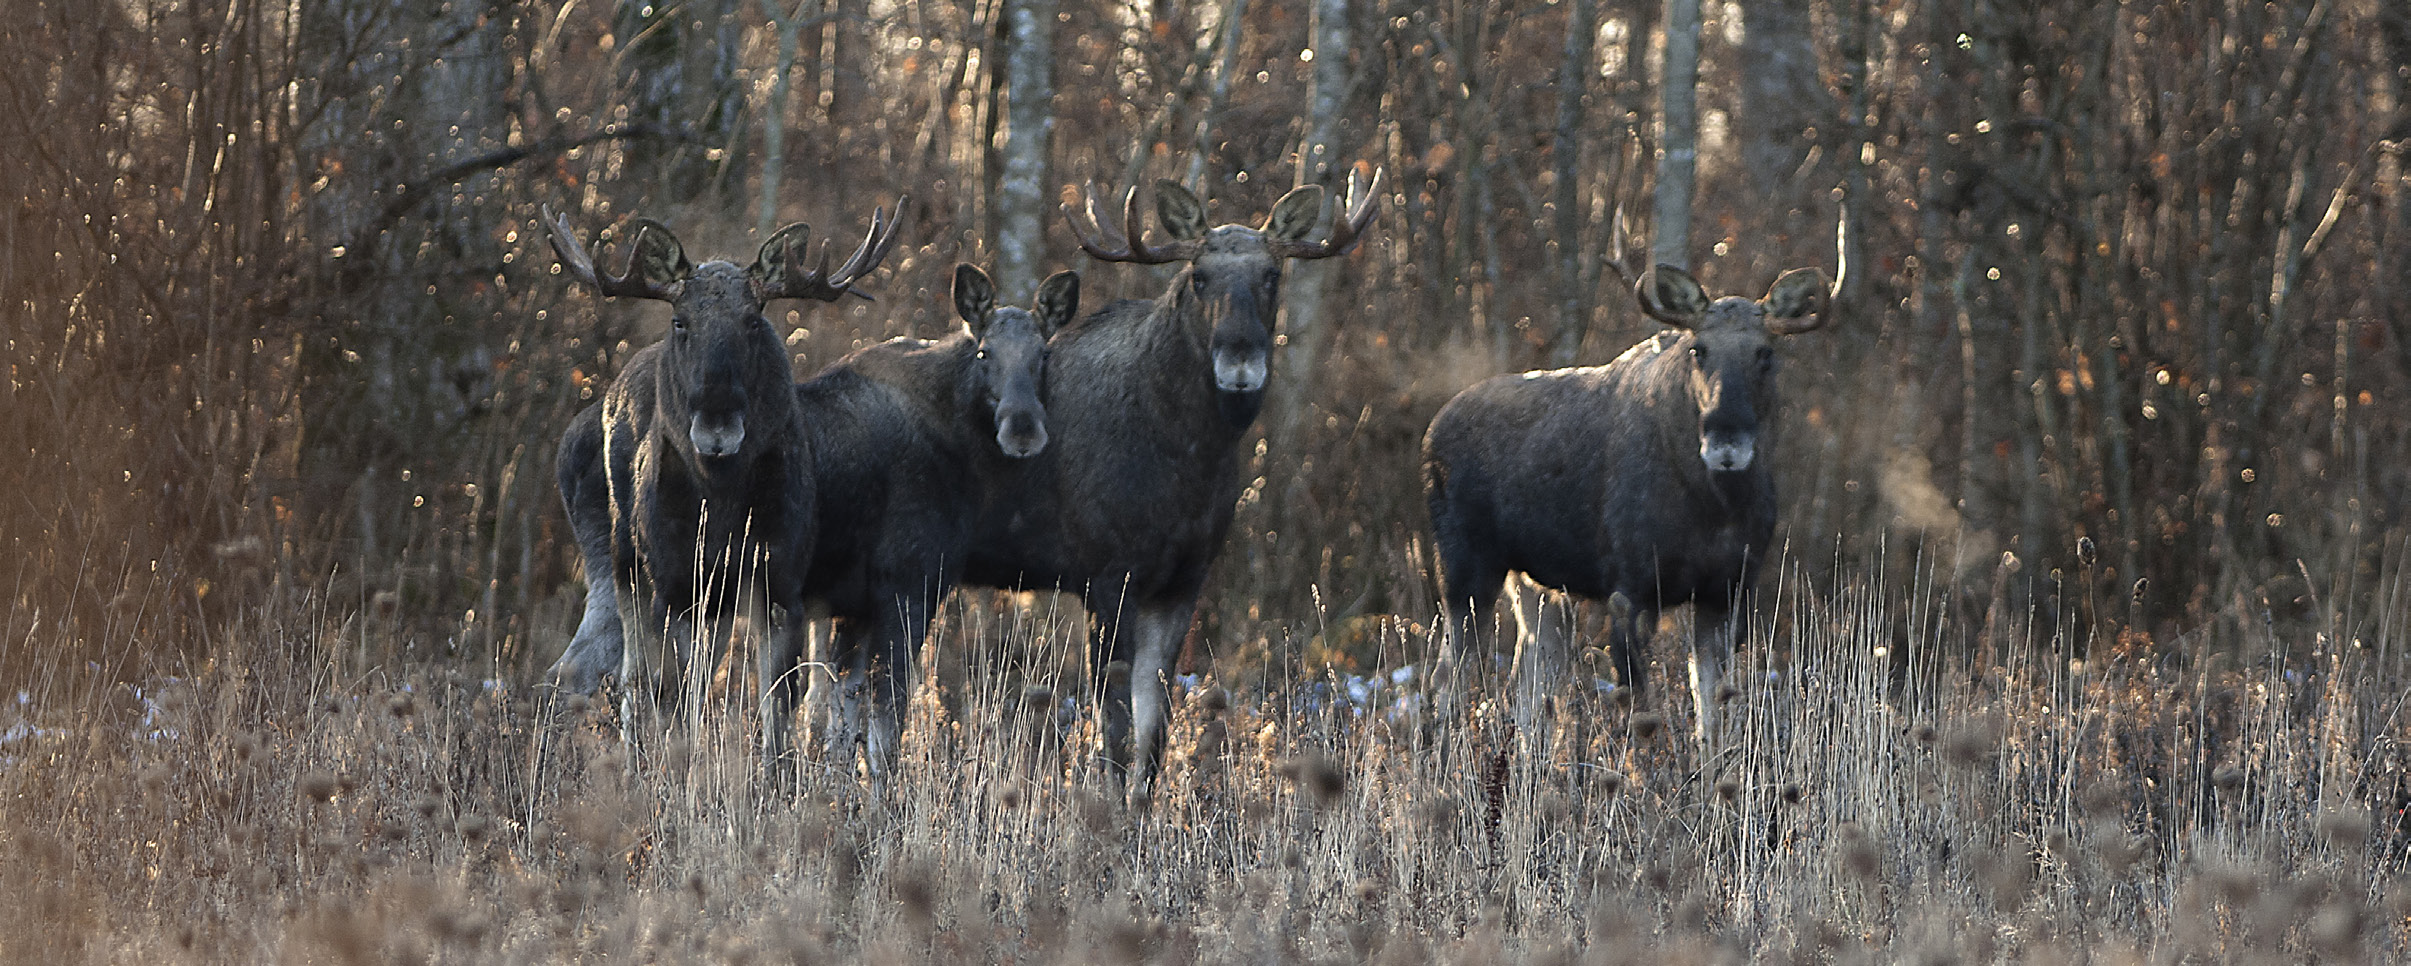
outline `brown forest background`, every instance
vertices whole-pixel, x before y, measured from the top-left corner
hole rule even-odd
[[[550,473],[560,427],[660,325],[658,310],[569,292],[536,225],[546,203],[591,233],[638,212],[671,224],[695,255],[751,256],[780,51],[770,8],[796,23],[777,212],[855,238],[872,208],[908,195],[901,248],[874,280],[876,304],[798,308],[800,374],[878,338],[943,332],[951,263],[995,260],[1008,136],[1008,0],[757,2],[20,1],[0,23],[0,320],[7,342],[0,408],[0,647],[10,684],[89,661],[133,673],[145,651],[205,648],[250,608],[300,601],[347,630],[326,647],[478,662],[527,682],[567,639],[580,589]],[[1964,0],[1712,0],[1704,6],[1693,268],[1714,291],[1758,294],[1783,267],[1837,266],[1837,225],[1853,251],[1834,327],[1791,343],[1781,464],[1788,563],[1817,575],[1950,587],[1949,622],[2038,607],[2202,646],[2226,627],[2351,616],[2396,560],[2411,498],[2411,207],[2402,144],[2411,127],[2411,7],[2384,0],[2130,4]],[[1480,376],[1573,360],[1600,363],[1649,331],[1620,281],[1648,248],[1657,106],[1657,0],[1345,2],[1314,59],[1316,18],[1304,3],[1047,3],[1055,22],[1046,187],[1172,177],[1203,185],[1217,219],[1253,221],[1300,178],[1330,182],[1351,162],[1385,167],[1392,190],[1359,252],[1291,274],[1293,320],[1250,489],[1206,602],[1206,642],[1219,654],[1290,645],[1362,614],[1431,615],[1416,442],[1438,405]],[[1080,268],[1092,301],[1153,294],[1161,274],[1086,260],[1049,216],[1034,271]],[[1321,141],[1331,161],[1300,174],[1299,145]],[[1344,95],[1310,106],[1318,66]]]

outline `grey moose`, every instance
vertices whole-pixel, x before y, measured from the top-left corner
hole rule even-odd
[[[1015,466],[1003,479],[991,512],[982,515],[964,581],[975,585],[1069,591],[1080,594],[1090,616],[1090,685],[1102,712],[1102,758],[1126,783],[1133,803],[1145,803],[1165,749],[1169,674],[1209,569],[1230,524],[1239,490],[1239,443],[1259,411],[1266,383],[1282,266],[1286,260],[1333,257],[1349,250],[1371,219],[1381,179],[1376,171],[1368,188],[1351,175],[1347,196],[1325,239],[1312,240],[1326,193],[1318,186],[1301,187],[1280,198],[1262,227],[1209,226],[1197,196],[1173,182],[1157,182],[1154,207],[1168,242],[1152,244],[1143,240],[1135,188],[1125,194],[1118,228],[1105,218],[1091,193],[1084,214],[1067,200],[1064,214],[1083,250],[1100,260],[1147,264],[1186,263],[1154,300],[1117,300],[1055,337],[1045,387],[1048,423],[1055,440],[1046,456]]]
[[[1691,672],[1696,721],[1703,737],[1712,734],[1715,694],[1727,657],[1746,632],[1746,594],[1765,558],[1778,506],[1767,453],[1777,401],[1775,337],[1810,331],[1823,325],[1826,277],[1815,268],[1786,271],[1759,301],[1731,295],[1711,301],[1696,279],[1662,264],[1639,279],[1635,292],[1648,315],[1673,327],[1633,346],[1608,365],[1497,376],[1464,390],[1437,414],[1423,442],[1426,491],[1439,556],[1449,663],[1488,651],[1496,601],[1508,573],[1518,571],[1542,586],[1611,603],[1611,650],[1623,686],[1643,687],[1644,647],[1663,607],[1694,606]],[[1532,625],[1525,620],[1523,646],[1535,646]],[[1539,655],[1541,662],[1561,663],[1563,655]],[[1463,687],[1452,673],[1442,687]]]
[[[564,218],[548,218],[554,249],[569,274],[604,295],[667,301],[673,309],[670,335],[634,354],[600,401],[573,420],[562,441],[557,473],[562,497],[585,564],[589,600],[579,628],[552,674],[568,691],[589,692],[615,667],[623,689],[622,728],[640,729],[654,706],[677,701],[682,670],[693,672],[719,621],[749,599],[764,602],[778,611],[765,662],[789,653],[802,633],[805,575],[813,553],[817,515],[808,429],[794,399],[792,370],[782,334],[763,312],[776,299],[838,300],[883,260],[895,242],[895,224],[879,209],[864,240],[840,268],[830,272],[826,247],[811,259],[807,226],[793,223],[772,235],[749,268],[719,259],[693,265],[668,229],[641,218],[629,224],[629,268],[617,275],[599,273]]]

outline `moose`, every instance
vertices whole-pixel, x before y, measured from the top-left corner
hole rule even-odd
[[[962,572],[977,517],[989,509],[991,485],[1009,463],[1036,457],[1049,445],[1048,413],[1041,395],[1050,338],[1076,316],[1080,281],[1076,272],[1059,272],[1042,282],[1029,309],[997,305],[993,280],[972,264],[956,267],[952,300],[963,327],[943,340],[894,339],[856,351],[792,390],[799,410],[808,416],[813,481],[818,493],[818,542],[804,592],[834,620],[829,664],[836,673],[835,702],[827,702],[829,759],[844,768],[860,745],[874,779],[884,778],[899,746],[912,677],[911,659],[926,636],[932,613]],[[765,660],[766,717],[784,724],[797,707],[801,651],[789,651]]]
[[[1202,202],[1181,185],[1163,180],[1154,189],[1156,216],[1170,242],[1144,242],[1135,187],[1125,191],[1119,228],[1110,227],[1092,190],[1083,216],[1068,188],[1062,212],[1082,250],[1100,260],[1141,264],[1186,263],[1154,300],[1118,300],[1067,328],[1053,339],[1045,386],[1046,412],[1055,441],[1044,458],[1013,466],[979,524],[963,580],[972,585],[1076,592],[1090,615],[1090,686],[1103,713],[1101,760],[1122,781],[1133,806],[1146,804],[1164,752],[1169,696],[1167,674],[1191,622],[1197,598],[1232,519],[1240,486],[1240,442],[1259,410],[1265,388],[1283,261],[1338,256],[1352,248],[1373,215],[1381,174],[1367,187],[1354,175],[1327,238],[1310,241],[1325,200],[1321,186],[1298,187],[1277,201],[1262,227],[1208,226]]]
[[[773,233],[749,268],[723,260],[691,264],[673,233],[655,221],[636,219],[629,225],[629,266],[619,275],[600,273],[564,218],[546,214],[553,248],[572,278],[606,296],[661,300],[673,306],[670,336],[635,353],[599,403],[576,416],[561,443],[557,474],[571,528],[584,558],[589,600],[579,628],[552,673],[567,691],[591,692],[615,661],[623,690],[621,726],[632,736],[652,709],[677,701],[683,672],[699,677],[718,622],[748,602],[765,602],[779,611],[762,660],[781,673],[801,639],[805,578],[814,550],[817,510],[808,425],[794,398],[792,369],[782,335],[763,310],[776,299],[840,300],[880,263],[896,242],[896,224],[879,208],[863,241],[838,270],[829,271],[827,246],[810,259],[809,228],[798,222]],[[686,701],[690,724],[700,702]]]
[[[1662,608],[1690,603],[1695,610],[1690,663],[1696,725],[1703,741],[1712,736],[1718,678],[1734,645],[1746,637],[1746,596],[1765,557],[1778,506],[1767,453],[1777,401],[1775,337],[1821,328],[1828,285],[1820,269],[1786,271],[1757,302],[1736,295],[1710,300],[1700,283],[1678,268],[1661,265],[1643,274],[1634,287],[1644,312],[1672,328],[1638,343],[1604,366],[1501,375],[1463,390],[1436,414],[1423,443],[1426,494],[1440,562],[1447,666],[1488,651],[1496,599],[1509,572],[1518,572],[1544,587],[1610,603],[1610,646],[1620,684],[1641,693],[1645,647]],[[1519,605],[1520,648],[1549,648]],[[1518,673],[1531,677],[1534,662],[1561,663],[1562,655],[1518,655]],[[1442,687],[1463,687],[1451,672]]]

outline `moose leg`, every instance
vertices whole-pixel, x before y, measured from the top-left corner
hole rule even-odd
[[[1135,615],[1135,645],[1129,678],[1130,724],[1134,745],[1131,756],[1132,774],[1127,793],[1133,809],[1144,807],[1151,799],[1164,757],[1169,715],[1169,686],[1173,663],[1190,626],[1195,606],[1193,597],[1173,602],[1155,602],[1139,606]]]
[[[1629,692],[1632,699],[1642,696],[1646,684],[1647,646],[1657,624],[1657,609],[1634,606],[1630,597],[1618,591],[1609,597],[1610,625],[1610,648],[1616,671],[1618,688]]]
[[[792,789],[795,776],[795,763],[791,755],[791,735],[798,706],[803,695],[805,674],[804,661],[809,621],[800,599],[793,599],[775,608],[772,628],[759,653],[761,748],[766,774],[778,789]]]
[[[1458,711],[1472,679],[1486,663],[1496,644],[1496,604],[1506,577],[1506,569],[1488,556],[1474,552],[1463,539],[1443,535],[1440,540],[1442,599],[1445,621],[1443,645],[1431,671],[1431,690],[1436,720],[1451,717]]]
[[[1117,577],[1108,588],[1105,580],[1097,581],[1083,598],[1089,614],[1090,659],[1089,664],[1090,688],[1096,708],[1099,743],[1097,762],[1101,770],[1118,782],[1125,778],[1130,761],[1131,672],[1137,616]]]
[[[825,749],[826,762],[841,774],[852,775],[864,731],[864,706],[867,696],[870,650],[864,643],[870,632],[863,618],[842,618],[835,621],[831,631],[830,666],[834,677],[829,704]]]
[[[683,659],[694,649],[695,626],[692,614],[686,611],[670,612],[668,603],[657,600],[653,609],[656,616],[629,646],[623,648],[620,676],[622,681],[621,715],[623,735],[636,744],[639,737],[662,733],[667,715],[677,707]]]
[[[568,647],[546,675],[561,691],[589,695],[598,689],[604,676],[619,670],[624,637],[619,605],[620,562],[615,551],[615,526],[604,459],[604,430],[599,403],[581,412],[564,435],[558,456],[557,485],[582,558],[587,594],[584,613]]]
[[[1515,720],[1529,747],[1538,750],[1547,748],[1554,715],[1548,701],[1553,697],[1563,701],[1565,682],[1569,680],[1574,615],[1570,601],[1564,594],[1550,590],[1520,575],[1508,582],[1506,590],[1519,628],[1513,662]]]
[[[1746,633],[1746,609],[1735,607],[1731,601],[1713,601],[1702,599],[1695,604],[1690,670],[1697,734],[1704,746],[1717,737],[1717,717],[1720,704],[1718,693],[1730,655]]]
[[[875,777],[890,774],[900,753],[903,729],[915,676],[915,653],[926,636],[934,601],[923,593],[897,594],[877,623],[872,645],[877,649],[870,655],[870,713],[865,736],[865,756]]]

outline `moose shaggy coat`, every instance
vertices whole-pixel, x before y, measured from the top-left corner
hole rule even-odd
[[[1463,391],[1437,414],[1424,442],[1426,489],[1439,554],[1451,660],[1462,663],[1493,628],[1495,602],[1508,572],[1520,572],[1543,586],[1613,603],[1611,643],[1618,675],[1627,688],[1643,685],[1642,649],[1662,607],[1693,604],[1692,688],[1702,734],[1711,728],[1714,695],[1727,655],[1746,630],[1744,596],[1764,559],[1776,516],[1774,481],[1765,458],[1776,400],[1774,337],[1820,326],[1825,276],[1813,268],[1784,273],[1761,301],[1729,296],[1711,302],[1698,283],[1679,269],[1659,265],[1637,282],[1636,293],[1648,314],[1675,328],[1638,343],[1608,365],[1497,376]]]
[[[1141,241],[1135,192],[1125,195],[1120,229],[1107,228],[1091,196],[1086,221],[1067,203],[1064,212],[1085,251],[1104,260],[1188,264],[1153,301],[1118,300],[1055,337],[1044,393],[1054,444],[1044,457],[1013,467],[980,524],[965,578],[970,584],[1079,592],[1091,619],[1090,683],[1103,712],[1102,756],[1129,778],[1130,798],[1144,803],[1164,752],[1170,666],[1187,632],[1203,581],[1229,527],[1239,489],[1239,443],[1259,408],[1267,376],[1282,264],[1286,259],[1327,257],[1345,252],[1371,218],[1379,173],[1368,191],[1354,182],[1327,241],[1311,242],[1324,190],[1312,185],[1284,195],[1262,227],[1207,227],[1202,203],[1177,183],[1157,183],[1157,216],[1171,242],[1154,246]]]
[[[996,305],[990,277],[967,263],[956,270],[953,301],[965,327],[943,340],[896,339],[859,350],[793,390],[798,408],[807,415],[818,509],[818,544],[804,592],[836,621],[829,663],[838,676],[829,740],[832,761],[847,762],[859,741],[875,774],[884,774],[897,749],[912,679],[911,666],[934,609],[963,573],[976,519],[992,510],[994,482],[1012,463],[1039,455],[1049,445],[1048,415],[1040,394],[1051,336],[1074,318],[1080,278],[1061,272],[1043,282],[1030,309]],[[798,674],[765,675],[772,686],[767,712],[783,722],[796,706]],[[782,655],[794,669],[802,653]]]
[[[587,692],[616,664],[624,690],[623,728],[642,728],[647,703],[675,700],[681,670],[704,658],[699,646],[716,637],[695,624],[725,615],[750,596],[777,608],[782,618],[764,660],[794,647],[800,633],[805,572],[812,555],[816,517],[809,438],[793,397],[791,369],[783,339],[762,309],[779,297],[835,301],[884,257],[894,241],[894,227],[880,211],[862,245],[836,274],[806,262],[808,229],[799,223],[774,233],[749,269],[717,260],[694,266],[669,231],[650,220],[632,222],[630,268],[620,276],[600,275],[563,218],[552,222],[552,242],[568,272],[605,295],[658,299],[673,304],[671,336],[636,353],[597,406],[576,418],[563,438],[559,475],[562,495],[586,564],[589,598],[585,618],[553,674],[567,688]],[[640,631],[631,643],[623,630],[632,624]],[[676,656],[657,653],[657,643],[676,649]]]

